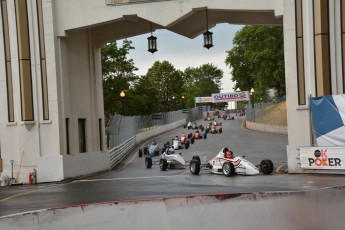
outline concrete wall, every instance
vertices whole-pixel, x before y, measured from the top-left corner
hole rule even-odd
[[[266,124],[254,122],[252,122],[245,120],[246,128],[252,130],[257,131],[270,133],[281,134],[287,135],[287,126],[274,125],[270,124]]]
[[[143,141],[151,138],[168,131],[172,130],[176,128],[181,127],[186,124],[186,120],[184,118],[183,120],[169,124],[164,126],[160,126],[158,127],[145,132],[139,133],[136,135],[136,139],[137,143],[139,143]]]
[[[115,201],[103,203],[84,205],[80,205],[43,210],[9,216],[0,218],[0,225],[2,229],[20,230],[43,229],[81,229],[85,230],[104,229],[139,229],[144,230],[161,229],[198,229],[202,230],[217,229],[229,229],[246,230],[250,229],[263,230],[321,229],[343,230],[345,225],[344,213],[345,201],[345,188],[326,189],[317,191],[299,192],[282,192],[237,194],[204,195],[161,199],[134,201]]]

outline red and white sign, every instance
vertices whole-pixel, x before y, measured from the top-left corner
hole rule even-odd
[[[222,93],[216,94],[212,94],[213,103],[227,102],[236,101],[247,101],[250,99],[248,91],[240,91],[240,92]]]
[[[212,102],[212,97],[196,97],[195,99],[195,103],[212,103],[213,101]]]
[[[345,148],[343,147],[307,147],[303,148],[300,148],[300,155],[301,167],[304,169],[345,169]]]

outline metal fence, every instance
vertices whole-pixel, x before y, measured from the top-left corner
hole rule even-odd
[[[249,121],[268,124],[281,125],[287,125],[287,119],[286,108],[285,110],[277,109],[267,109],[267,107],[282,101],[286,98],[283,98],[279,100],[266,103],[260,103],[254,104],[254,109],[250,103],[245,109],[245,111],[246,119]]]
[[[188,122],[202,118],[203,114],[204,107],[196,107],[198,108],[187,109],[175,111],[164,113],[153,114],[146,116],[124,116],[116,114],[111,118],[106,129],[107,143],[108,149],[112,149],[120,145],[130,139],[138,133],[142,132],[164,125],[179,121],[184,119]]]

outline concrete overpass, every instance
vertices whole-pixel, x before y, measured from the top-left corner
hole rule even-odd
[[[309,146],[313,143],[309,119],[308,95],[316,96],[332,94],[340,94],[344,92],[343,56],[344,52],[342,37],[343,1],[259,0],[170,0],[163,1],[119,0],[1,0],[0,44],[1,48],[0,57],[0,105],[2,109],[0,115],[0,148],[3,170],[9,174],[11,170],[10,160],[14,160],[14,172],[19,181],[26,182],[28,173],[34,168],[38,168],[38,173],[48,172],[52,181],[63,179],[72,172],[81,174],[85,173],[83,165],[92,165],[95,159],[101,159],[101,167],[88,169],[95,171],[106,167],[106,152],[102,130],[104,130],[104,117],[100,49],[107,42],[146,33],[153,29],[167,29],[191,39],[206,31],[205,13],[207,9],[210,29],[218,23],[241,24],[264,24],[284,26],[286,82],[287,92],[289,144],[287,150],[289,165],[289,172],[308,172],[302,170],[297,159],[299,146]]]

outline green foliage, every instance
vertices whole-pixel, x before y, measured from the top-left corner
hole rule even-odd
[[[135,81],[137,77],[134,73],[137,69],[134,65],[133,59],[128,59],[127,56],[130,50],[135,48],[131,46],[132,42],[128,40],[124,40],[122,46],[123,47],[118,47],[116,42],[108,43],[101,51],[102,70],[103,82],[104,109],[106,123],[113,114],[122,112],[122,102],[120,97],[120,93],[123,89],[125,91],[129,89],[131,82]],[[125,101],[130,96],[126,91]]]
[[[213,93],[219,93],[223,74],[222,70],[211,64],[205,64],[195,68],[188,67],[184,72],[176,69],[172,64],[167,61],[156,61],[148,71],[146,75],[138,77],[134,73],[137,69],[134,64],[133,60],[127,58],[130,50],[134,48],[129,40],[123,40],[122,47],[118,47],[116,42],[107,44],[102,50],[102,66],[105,118],[107,123],[109,118],[116,113],[127,115],[146,115],[161,112],[165,112],[194,107],[195,103],[195,97],[209,96]],[[224,107],[227,103],[220,103],[215,106],[220,109]],[[119,95],[122,90],[127,94],[122,100]]]
[[[184,74],[184,81],[185,79],[184,89],[186,97],[186,104],[188,108],[194,107],[195,101],[195,97],[208,97],[212,95],[212,93],[219,93],[221,88],[221,80],[223,76],[223,71],[218,68],[212,64],[204,64],[199,67],[195,68],[189,67],[185,69]],[[223,107],[219,104],[218,106]]]
[[[243,90],[249,90],[253,87],[255,90],[255,101],[267,101],[268,89],[274,88],[277,92],[278,96],[285,94],[284,46],[283,39],[283,27],[273,26],[246,26],[237,33],[233,40],[234,47],[229,51],[227,51],[227,57],[225,63],[231,68],[232,80],[236,82],[234,90],[238,89]]]

